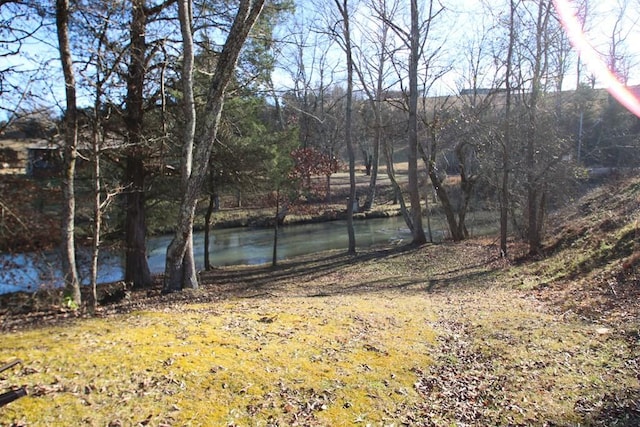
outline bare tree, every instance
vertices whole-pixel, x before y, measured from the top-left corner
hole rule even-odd
[[[437,196],[441,204],[450,232],[453,241],[460,241],[470,237],[465,221],[474,187],[478,179],[478,175],[473,172],[475,153],[474,140],[483,133],[478,132],[477,119],[469,114],[465,114],[464,105],[458,108],[454,108],[451,101],[446,96],[440,104],[433,105],[432,119],[427,123],[429,147],[419,146],[420,152],[427,169],[427,173]],[[447,189],[444,182],[447,174],[442,172],[438,160],[438,145],[447,140],[449,146],[453,145],[452,149],[460,180],[460,196],[457,202]],[[465,126],[458,126],[457,114],[465,118],[459,122],[464,122]]]
[[[513,89],[512,85],[513,65],[513,57],[516,41],[516,34],[515,19],[517,3],[515,0],[509,0],[508,36],[507,41],[507,52],[505,62],[505,76],[504,78],[505,86],[504,128],[502,137],[500,141],[501,151],[500,155],[501,159],[501,176],[499,196],[500,210],[500,253],[503,258],[508,257],[508,236],[509,190],[511,159],[512,133],[511,129],[512,125],[512,101]]]
[[[375,43],[378,47],[377,56],[379,57],[378,70],[375,64],[359,65],[355,68],[363,88],[374,112],[375,130],[374,139],[379,140],[385,162],[386,172],[394,192],[395,197],[394,201],[400,204],[400,211],[409,230],[413,233],[414,226],[411,215],[406,203],[400,184],[396,178],[394,162],[394,143],[397,135],[389,135],[389,129],[401,127],[399,122],[406,123],[406,119],[397,120],[393,125],[385,124],[384,119],[385,113],[395,112],[399,110],[406,112],[405,103],[400,103],[392,96],[388,96],[388,88],[396,85],[397,81],[388,81],[389,77],[385,69],[385,64],[389,62],[389,68],[398,74],[398,66],[393,62],[395,53],[400,50],[393,44],[391,35],[399,32],[394,23],[395,16],[398,12],[399,6],[398,2],[389,2],[385,0],[371,1],[370,7],[374,14],[374,20],[380,22],[382,38]],[[366,73],[372,74],[376,78],[363,79]],[[402,82],[402,77],[398,75],[398,80]],[[370,199],[373,203],[373,197],[370,192]],[[375,140],[373,144],[379,144]],[[370,186],[373,181],[373,175],[370,184]],[[363,52],[362,56],[367,56]]]
[[[418,86],[418,68],[420,57],[420,32],[418,4],[417,0],[411,0],[411,24],[409,36],[409,47],[410,51],[409,62],[409,98],[408,107],[409,111],[408,126],[408,158],[409,200],[410,198],[413,227],[412,231],[414,244],[423,244],[427,241],[422,224],[422,217],[421,200],[419,188],[418,167],[417,161],[418,157],[418,97],[420,93]],[[429,1],[429,9],[433,7],[433,1]]]
[[[539,172],[536,167],[536,154],[539,149],[538,122],[538,114],[539,104],[543,91],[543,81],[547,75],[549,43],[549,25],[552,12],[552,1],[539,0],[536,17],[535,28],[535,45],[532,50],[532,69],[529,100],[527,107],[528,115],[528,130],[526,136],[526,153],[525,157],[527,200],[528,232],[529,251],[536,254],[540,249],[542,233],[542,216],[545,209],[546,196],[544,187],[539,184]]]
[[[588,22],[590,15],[591,8],[590,7],[590,0],[583,0],[579,4],[576,16],[580,23],[580,28],[583,34],[584,34],[588,26]],[[581,54],[578,50],[575,67],[576,79],[576,90],[579,89],[582,82],[582,71],[583,65],[581,59]]]
[[[126,100],[125,122],[127,137],[127,150],[123,186],[127,188],[126,195],[125,240],[125,281],[131,283],[136,287],[143,287],[151,284],[151,276],[147,260],[146,247],[146,217],[144,193],[146,171],[144,164],[145,154],[143,148],[144,92],[145,74],[147,59],[146,25],[150,15],[157,12],[147,8],[145,0],[131,0],[130,38],[128,72],[126,78],[127,89]]]
[[[48,66],[45,61],[40,61],[24,54],[26,46],[34,41],[47,36],[47,29],[46,20],[50,17],[42,3],[34,1],[5,0],[0,2],[0,11],[2,15],[0,22],[0,95],[2,99],[0,106],[0,117],[4,117],[0,122],[0,131],[4,130],[22,116],[42,113],[46,108],[43,95],[49,91],[54,77],[44,72]]]
[[[234,74],[235,67],[241,50],[264,5],[264,0],[240,0],[235,18],[228,34],[209,84],[207,95],[207,101],[202,117],[203,129],[201,134],[191,140],[185,140],[184,145],[193,145],[192,158],[183,158],[183,164],[191,164],[190,172],[183,182],[184,195],[181,201],[176,232],[167,250],[165,273],[163,291],[168,292],[178,291],[187,286],[198,286],[197,280],[190,280],[196,277],[195,266],[187,266],[193,271],[185,271],[185,257],[193,258],[193,254],[185,255],[191,247],[189,244],[199,192],[205,178],[209,159],[217,134],[226,90]],[[181,31],[191,33],[190,23],[185,19],[189,16],[181,12]],[[190,5],[190,0],[186,0],[182,7]],[[191,152],[190,148],[185,147],[183,153]]]
[[[104,179],[102,169],[103,155],[105,151],[115,148],[106,142],[104,124],[106,117],[103,100],[106,93],[106,86],[116,73],[120,62],[121,55],[116,55],[116,60],[110,64],[108,60],[109,40],[108,35],[110,28],[110,23],[114,17],[116,9],[102,6],[101,13],[97,14],[89,10],[82,10],[83,23],[86,37],[81,40],[86,52],[91,52],[86,62],[92,66],[82,68],[92,70],[91,75],[80,74],[93,90],[93,114],[90,118],[91,139],[91,160],[93,167],[93,223],[91,253],[90,280],[90,300],[88,304],[90,312],[95,313],[98,304],[97,293],[99,262],[100,251],[102,242],[103,214],[115,197],[123,192],[122,187],[108,189],[103,183]]]
[[[390,54],[389,25],[383,20],[374,19],[362,23],[360,30],[362,37],[360,45],[356,50],[356,59],[354,65],[354,70],[366,95],[370,110],[373,114],[374,121],[373,126],[373,150],[370,161],[370,176],[368,192],[364,207],[365,211],[371,209],[375,203],[378,171],[379,166],[380,148],[383,142],[383,128],[382,117],[384,104],[383,100],[386,84],[385,79],[387,72],[387,64]],[[372,0],[371,8],[382,16],[387,16],[385,0]],[[377,26],[376,30],[371,31],[368,25]],[[392,172],[388,167],[387,169],[388,174]]]
[[[631,25],[625,25],[625,17],[628,15],[627,10],[629,6],[629,0],[617,0],[615,7],[617,15],[609,34],[608,47],[608,51],[606,56],[608,69],[612,72],[616,74],[621,83],[627,85],[630,75],[630,71],[633,65],[629,54],[627,50],[629,38],[634,35],[633,29],[638,24],[636,15],[636,21],[629,24]]]
[[[343,147],[344,137],[346,93],[344,89],[336,84],[335,79],[340,64],[332,54],[335,50],[335,44],[339,36],[336,32],[334,16],[328,15],[322,10],[322,20],[316,13],[305,22],[296,22],[292,29],[291,42],[288,51],[282,56],[293,58],[292,63],[284,65],[292,81],[292,89],[286,92],[284,110],[298,124],[300,144],[303,148],[315,148],[329,157],[336,157]],[[331,174],[326,174],[326,201],[330,202],[331,190]]]
[[[507,227],[510,221],[515,229],[528,243],[530,253],[535,254],[541,249],[546,214],[550,205],[562,202],[562,194],[569,189],[571,165],[570,160],[561,160],[572,150],[559,130],[557,114],[557,94],[551,92],[563,78],[566,68],[556,63],[556,52],[565,48],[563,38],[558,37],[558,27],[551,0],[529,2],[510,0],[508,21],[503,22],[506,31],[505,42],[506,58],[500,54],[498,63],[503,64],[506,89],[499,97],[504,99],[502,134],[497,140],[498,146],[495,163],[499,185],[501,224],[500,249],[502,255],[507,256]]]
[[[432,35],[431,30],[432,25],[436,18],[444,9],[440,4],[433,0],[428,1],[425,5],[425,17],[421,20],[417,0],[410,0],[410,17],[409,32],[405,26],[395,23],[389,16],[380,16],[389,23],[390,27],[401,40],[409,54],[408,65],[408,94],[406,100],[406,108],[408,116],[407,125],[408,155],[408,190],[411,209],[411,223],[408,227],[412,230],[413,244],[422,244],[427,241],[422,224],[422,214],[418,165],[419,112],[418,103],[420,97],[426,95],[427,90],[420,87],[418,75],[425,50],[425,46]],[[427,65],[439,53],[437,47],[429,56],[426,61]],[[399,75],[403,65],[395,61],[394,65]],[[426,69],[421,71],[428,73]]]
[[[76,86],[69,40],[69,21],[70,13],[68,0],[56,0],[56,25],[60,56],[65,84],[66,108],[65,115],[63,160],[64,164],[64,173],[62,181],[62,187],[64,199],[62,221],[62,262],[66,296],[78,307],[81,302],[80,283],[76,266],[75,247],[75,170],[77,154],[78,126],[76,91]]]
[[[191,0],[179,0],[178,9],[183,45],[182,87],[183,93],[183,106],[185,121],[183,137],[183,146],[181,166],[181,186],[188,191],[189,180],[192,172],[193,160],[193,147],[195,138],[196,120],[196,115],[193,74],[194,70],[194,47],[192,21],[192,5]],[[181,283],[181,287],[193,289],[198,287],[193,250],[193,233],[192,224],[187,230],[183,260]],[[195,209],[195,202],[193,208]]]
[[[459,61],[467,66],[460,82],[461,86],[457,97],[441,97],[426,103],[423,109],[426,114],[432,108],[432,118],[424,118],[430,147],[420,146],[422,156],[426,164],[428,175],[446,218],[452,240],[456,241],[465,239],[469,237],[466,220],[476,186],[482,177],[485,168],[480,159],[486,154],[484,148],[490,146],[496,134],[495,106],[499,98],[499,79],[492,52],[493,27],[482,21],[473,24],[472,36],[463,42],[462,51]],[[445,180],[448,174],[445,168],[454,169],[459,178],[459,183],[445,186]]]
[[[347,68],[347,83],[345,125],[345,139],[347,147],[349,166],[349,180],[350,184],[349,201],[347,208],[348,253],[355,254],[356,250],[356,244],[354,227],[353,223],[354,203],[356,199],[355,160],[355,154],[353,144],[352,130],[353,120],[353,84],[354,72],[353,49],[351,40],[350,17],[350,13],[348,0],[334,0],[336,6],[340,14],[341,20],[341,37],[338,37],[339,42],[346,56]]]

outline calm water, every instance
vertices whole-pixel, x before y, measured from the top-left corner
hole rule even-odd
[[[210,259],[213,266],[242,265],[253,265],[271,262],[273,239],[273,229],[236,228],[233,229],[214,230],[211,237]],[[33,291],[43,286],[59,286],[62,282],[59,259],[56,253],[38,254],[0,255],[0,293],[23,291]],[[280,228],[278,246],[278,259],[284,259],[325,250],[347,248],[348,240],[346,230],[346,220],[314,224],[292,225]],[[357,247],[363,249],[377,244],[392,243],[408,243],[411,239],[410,233],[401,217],[379,219],[359,220],[354,221]],[[123,279],[123,260],[120,254],[103,250],[101,255],[98,282],[104,283]],[[173,236],[160,236],[147,241],[149,264],[152,274],[158,274],[164,271],[166,248]],[[80,252],[78,255],[79,273],[84,284],[89,282],[89,254]],[[195,233],[194,238],[194,250],[198,268],[202,268],[204,247],[203,240],[203,233]],[[432,219],[432,226],[435,240],[441,240],[444,230],[442,224]],[[478,234],[482,231],[478,229],[474,234]],[[493,224],[488,227],[495,230]]]

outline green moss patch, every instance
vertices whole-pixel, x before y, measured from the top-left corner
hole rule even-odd
[[[14,374],[6,374],[2,386],[26,385],[30,394],[1,410],[4,419],[31,425],[106,425],[110,424],[235,425],[294,424],[349,425],[359,419],[380,423],[402,416],[402,408],[420,400],[413,386],[416,368],[430,365],[428,349],[435,337],[427,322],[430,311],[426,300],[405,297],[385,298],[337,298],[289,299],[256,303],[230,302],[213,307],[209,305],[180,305],[163,312],[139,312],[108,319],[83,321],[65,327],[49,328],[6,334],[0,346],[0,361],[18,357],[24,361],[24,367]]]

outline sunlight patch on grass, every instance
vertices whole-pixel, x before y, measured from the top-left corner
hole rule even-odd
[[[304,420],[307,425],[350,425],[358,421],[377,423],[392,419],[399,409],[420,399],[413,387],[415,376],[413,369],[429,365],[428,351],[435,337],[426,324],[430,314],[427,299],[386,295],[373,297],[289,298],[273,301],[235,301],[212,305],[180,305],[164,312],[139,312],[103,320],[98,319],[71,324],[67,326],[6,334],[0,345],[0,360],[24,359],[24,368],[0,378],[0,386],[27,385],[30,395],[2,409],[3,418],[32,425],[77,424],[102,425],[118,420],[125,425],[147,422],[154,425],[164,422],[179,425],[262,425],[273,421],[286,425],[296,420]]]

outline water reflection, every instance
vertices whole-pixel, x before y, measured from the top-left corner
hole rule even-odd
[[[272,262],[273,229],[236,228],[212,231],[210,260],[213,266],[243,265],[252,265]],[[33,291],[45,286],[60,286],[62,282],[59,258],[57,253],[38,254],[0,255],[0,294],[19,291]],[[332,249],[346,249],[348,244],[346,229],[346,221],[334,221],[323,223],[285,226],[280,229],[278,245],[278,259],[280,260]],[[361,220],[354,221],[357,248],[361,249],[380,244],[410,242],[411,236],[401,216],[392,218]],[[99,284],[121,280],[124,274],[123,258],[121,254],[103,250],[100,257],[98,278]],[[149,265],[152,274],[158,274],[164,271],[166,248],[173,236],[162,236],[149,239],[147,244]],[[490,212],[467,220],[471,233],[477,235],[495,231],[497,227]],[[79,275],[83,283],[89,283],[89,252],[81,250],[78,254]],[[198,269],[203,268],[204,248],[204,233],[194,233],[194,250]],[[432,220],[434,240],[441,240],[444,232],[443,224]]]
[[[224,229],[215,231],[211,237],[211,263],[215,266],[240,265],[253,265],[271,262],[273,245],[273,229]],[[278,240],[278,256],[279,260],[326,250],[346,248],[348,243],[346,232],[346,221],[334,221],[325,223],[293,225],[280,228]],[[400,217],[381,219],[374,219],[354,222],[357,246],[362,249],[377,244],[396,241],[401,242],[410,239],[410,233]],[[158,273],[163,271],[166,252],[171,236],[164,236],[151,240],[148,245],[150,270]],[[204,248],[204,235],[197,232],[194,236],[194,251],[198,268],[203,268]]]
[[[211,264],[215,266],[242,265],[253,265],[271,262],[273,239],[273,229],[235,228],[232,229],[213,230],[211,237],[211,249],[210,256]],[[60,286],[62,282],[59,257],[56,252],[39,254],[0,255],[0,294],[19,291],[33,291],[45,286]],[[278,260],[325,250],[346,248],[348,241],[346,233],[346,220],[315,224],[293,225],[280,228],[278,248]],[[400,242],[410,239],[410,233],[400,217],[354,221],[358,248],[366,248],[372,245],[395,241]],[[99,264],[98,283],[104,283],[122,280],[124,273],[124,263],[121,255],[103,249]],[[159,236],[148,240],[148,260],[152,275],[164,272],[166,249],[173,236]],[[79,275],[83,283],[89,283],[89,252],[81,250],[78,254]],[[194,233],[194,250],[197,268],[203,268],[204,248],[204,233]]]

